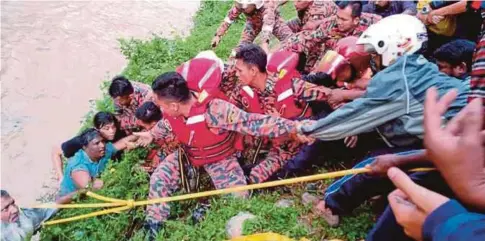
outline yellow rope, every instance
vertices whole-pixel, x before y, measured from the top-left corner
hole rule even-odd
[[[102,196],[98,194],[89,191],[85,194],[88,196],[97,199],[101,201],[117,203],[126,203],[127,201],[119,199],[107,197]]]
[[[51,203],[41,204],[34,207],[35,208],[51,208],[64,209],[83,208],[96,208],[113,207],[126,206],[126,201],[122,201],[124,202],[114,203],[97,203],[77,204],[61,204]]]
[[[51,221],[46,221],[48,222],[43,223],[43,225],[51,225],[63,223],[70,222],[83,219],[89,218],[106,214],[124,211],[129,209],[132,208],[128,206],[124,206],[122,207],[118,207],[90,213],[73,217],[62,219],[55,220]]]
[[[234,187],[209,191],[181,195],[177,196],[160,198],[140,201],[128,200],[123,200],[101,196],[101,195],[90,192],[87,193],[88,196],[101,200],[105,200],[112,203],[79,204],[45,204],[37,206],[36,208],[82,208],[103,207],[122,206],[114,208],[73,217],[45,222],[43,225],[50,225],[64,223],[92,217],[106,214],[116,212],[127,210],[137,206],[141,206],[162,203],[186,200],[198,198],[244,191],[292,184],[319,180],[359,174],[370,172],[371,170],[367,168],[359,168],[355,169],[352,169],[327,173],[319,174],[269,182]],[[417,168],[409,171],[412,172],[420,172],[437,170],[434,168]]]

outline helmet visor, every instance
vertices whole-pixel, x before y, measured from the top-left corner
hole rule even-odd
[[[332,50],[328,50],[325,54],[321,61],[319,63],[316,69],[316,71],[326,73],[330,75],[333,73],[338,73],[341,68],[346,65],[350,64],[343,56]]]

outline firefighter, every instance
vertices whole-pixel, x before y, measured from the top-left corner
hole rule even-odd
[[[294,0],[294,6],[297,12],[297,17],[286,22],[286,23],[293,33],[297,33],[303,30],[307,30],[312,31],[316,29],[324,20],[336,14],[337,10],[337,5],[333,1],[317,0]]]
[[[248,184],[237,159],[236,133],[276,138],[296,133],[298,122],[272,116],[244,112],[227,101],[227,97],[218,89],[222,79],[221,66],[217,61],[203,58],[197,58],[189,61],[177,68],[177,72],[167,72],[156,78],[152,85],[155,103],[164,110],[163,115],[166,120],[165,133],[159,132],[162,136],[169,131],[173,132],[179,141],[193,166],[203,167],[211,178],[216,189]],[[180,179],[178,157],[179,153],[173,153],[164,159],[151,176],[149,195],[150,199],[169,196],[180,187]],[[168,203],[149,205],[147,211],[147,228],[153,233],[157,231],[168,217],[170,212]],[[137,134],[149,142],[153,137],[149,132]],[[248,193],[244,192],[236,195],[245,197]]]
[[[249,43],[253,43],[256,37],[261,33],[261,39],[262,43],[261,46],[267,53],[269,50],[269,43],[272,34],[280,41],[286,40],[292,33],[291,29],[286,25],[278,10],[279,2],[277,1],[251,0],[236,0],[234,6],[229,11],[223,22],[217,30],[212,42],[212,47],[216,47],[231,25],[239,16],[242,12],[246,17],[246,23],[241,36],[239,46]],[[235,54],[234,50],[231,55]]]
[[[293,35],[281,44],[281,49],[298,53],[305,53],[307,60],[305,71],[310,72],[313,70],[314,66],[319,60],[325,52],[326,49],[333,49],[339,39],[349,36],[360,36],[364,30],[381,19],[381,17],[377,15],[368,13],[362,13],[362,3],[359,1],[340,1],[337,5],[338,7],[336,15],[331,16],[322,22],[315,31],[307,31],[305,30]]]
[[[240,48],[235,57],[236,62],[235,67],[240,83],[240,91],[235,91],[232,97],[242,104],[243,108],[249,112],[280,116],[289,119],[309,119],[314,115],[308,103],[315,101],[326,102],[333,89],[307,82],[301,79],[297,67],[299,60],[298,54],[286,51],[279,51],[270,55],[269,60],[265,52],[258,46],[251,43]],[[265,181],[278,171],[291,159],[295,163],[305,162],[318,155],[314,150],[321,145],[315,144],[307,147],[295,140],[279,138],[271,140],[269,144],[269,152],[265,159],[252,168],[249,176],[252,183],[256,183]],[[298,153],[302,154],[296,157]]]

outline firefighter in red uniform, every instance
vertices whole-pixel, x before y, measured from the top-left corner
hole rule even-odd
[[[312,115],[312,110],[309,106],[309,102],[316,101],[327,101],[327,96],[332,90],[326,87],[313,84],[300,79],[300,75],[297,70],[297,66],[299,62],[298,54],[290,52],[282,51],[271,54],[269,62],[267,60],[267,56],[263,49],[256,45],[252,44],[242,46],[236,54],[236,63],[235,68],[240,81],[239,90],[234,92],[232,98],[240,102],[246,111],[256,113],[260,113],[279,116],[289,119],[309,119]],[[269,152],[265,159],[252,168],[249,177],[250,182],[255,183],[264,182],[274,174],[279,171],[286,161],[294,157],[300,150],[303,145],[297,141],[292,140],[288,138],[279,138],[277,139],[272,139],[269,148]]]
[[[235,144],[237,132],[248,135],[267,136],[271,138],[277,138],[296,133],[297,122],[277,117],[245,112],[226,101],[226,97],[218,88],[222,78],[221,65],[216,61],[200,58],[186,62],[176,70],[179,72],[169,72],[161,75],[153,82],[154,102],[164,110],[164,117],[167,121],[165,128],[157,133],[162,136],[172,131],[180,142],[192,165],[203,167],[210,176],[215,187],[219,189],[233,186],[246,185],[246,179],[236,157],[237,150]],[[169,196],[180,187],[180,179],[178,159],[178,153],[173,153],[162,161],[151,177],[149,199]],[[156,232],[168,217],[170,212],[168,204],[163,203],[147,206],[147,223],[149,230]],[[247,196],[246,192],[237,195]],[[146,139],[146,135],[141,135]]]
[[[313,71],[314,66],[321,58],[327,49],[334,49],[336,42],[342,38],[350,36],[355,36],[359,37],[368,27],[381,19],[379,15],[368,13],[362,13],[362,3],[359,1],[340,1],[338,4],[337,14],[325,19],[318,27],[315,31],[309,31],[305,30],[293,35],[281,44],[281,49],[298,53],[305,53],[307,60],[305,71],[309,72]]]

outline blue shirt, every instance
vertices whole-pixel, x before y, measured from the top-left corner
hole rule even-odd
[[[426,219],[423,225],[423,240],[428,241],[440,241],[444,240],[451,241],[459,241],[463,240],[470,241],[481,241],[485,240],[485,215],[483,214],[469,212],[459,203],[455,200],[449,200],[448,202],[442,205],[432,212]]]
[[[107,143],[105,149],[105,155],[97,162],[93,162],[88,156],[83,149],[79,150],[75,155],[68,160],[67,165],[64,171],[64,177],[60,189],[60,196],[64,196],[68,194],[77,190],[77,188],[72,178],[71,173],[75,171],[87,171],[91,178],[99,177],[106,167],[107,163],[111,158],[117,151],[112,143]]]

